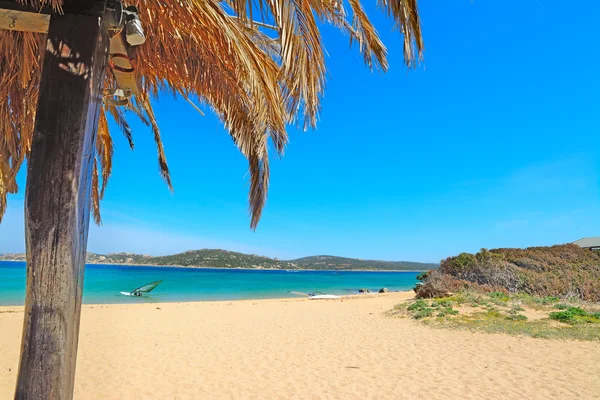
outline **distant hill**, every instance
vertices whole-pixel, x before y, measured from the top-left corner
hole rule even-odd
[[[255,269],[290,269],[343,270],[394,270],[398,271],[438,269],[438,264],[401,261],[383,261],[367,260],[330,256],[325,255],[300,258],[293,260],[280,260],[272,258],[217,249],[205,249],[201,250],[192,250],[177,254],[165,256],[153,256],[129,253],[111,253],[105,255],[87,252],[87,264],[112,264],[162,266],[176,266],[204,268],[232,268]],[[5,253],[0,255],[0,260],[25,261],[25,254]]]
[[[405,261],[389,261],[367,260],[324,255],[305,257],[290,261],[302,269],[357,269],[380,270],[424,270],[437,269],[440,265],[431,263],[424,263]]]

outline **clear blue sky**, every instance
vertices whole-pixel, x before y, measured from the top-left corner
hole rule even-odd
[[[426,47],[425,60],[416,71],[403,68],[400,36],[372,3],[365,3],[388,48],[391,68],[387,74],[369,72],[355,48],[349,51],[347,38],[327,26],[323,31],[328,54],[329,77],[320,123],[316,131],[290,130],[291,142],[283,159],[272,158],[272,184],[266,208],[256,233],[250,230],[247,206],[247,164],[213,115],[201,116],[184,101],[163,97],[155,105],[176,190],[171,194],[159,177],[151,131],[134,122],[135,152],[130,152],[123,137],[115,137],[114,172],[102,204],[104,227],[91,227],[89,250],[95,252],[123,251],[164,254],[209,246],[286,258],[318,254],[394,260],[436,261],[459,252],[498,247],[542,245],[569,242],[585,236],[600,235],[600,37],[598,31],[600,1],[584,0],[567,5],[559,0],[454,0],[442,1],[420,0]],[[0,252],[23,251],[23,198],[25,175],[19,176],[23,192],[10,198],[8,214],[0,228]]]

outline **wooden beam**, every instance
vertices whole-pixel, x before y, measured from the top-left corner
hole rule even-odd
[[[13,10],[5,9],[0,9],[0,29],[19,31],[42,33],[47,33],[50,19],[50,15],[46,14]]]
[[[98,16],[64,15],[53,17],[50,22],[44,59],[32,146],[28,161],[27,184],[25,199],[25,223],[27,255],[27,281],[24,325],[16,394],[15,399],[72,399],[73,392],[79,328],[91,195],[91,176],[101,99],[101,90],[107,58],[108,38]]]
[[[30,5],[15,1],[11,0],[0,0],[0,9],[14,10],[27,12],[47,14],[49,15],[53,14],[52,8],[47,6],[39,7],[34,7]]]

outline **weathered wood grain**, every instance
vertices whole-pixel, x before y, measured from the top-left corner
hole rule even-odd
[[[50,15],[39,13],[5,9],[0,9],[0,29],[19,31],[42,33],[46,33],[49,27]]]
[[[27,259],[27,282],[24,326],[18,379],[15,399],[71,399],[73,392],[85,260],[89,221],[92,162],[101,101],[100,88],[105,68],[108,40],[97,16],[65,15],[52,18],[49,27],[32,148],[29,156],[25,208]]]

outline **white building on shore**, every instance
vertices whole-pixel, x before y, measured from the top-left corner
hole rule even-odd
[[[582,238],[572,243],[579,246],[581,246],[580,247],[592,250],[600,250],[600,237],[590,237],[588,238]]]

